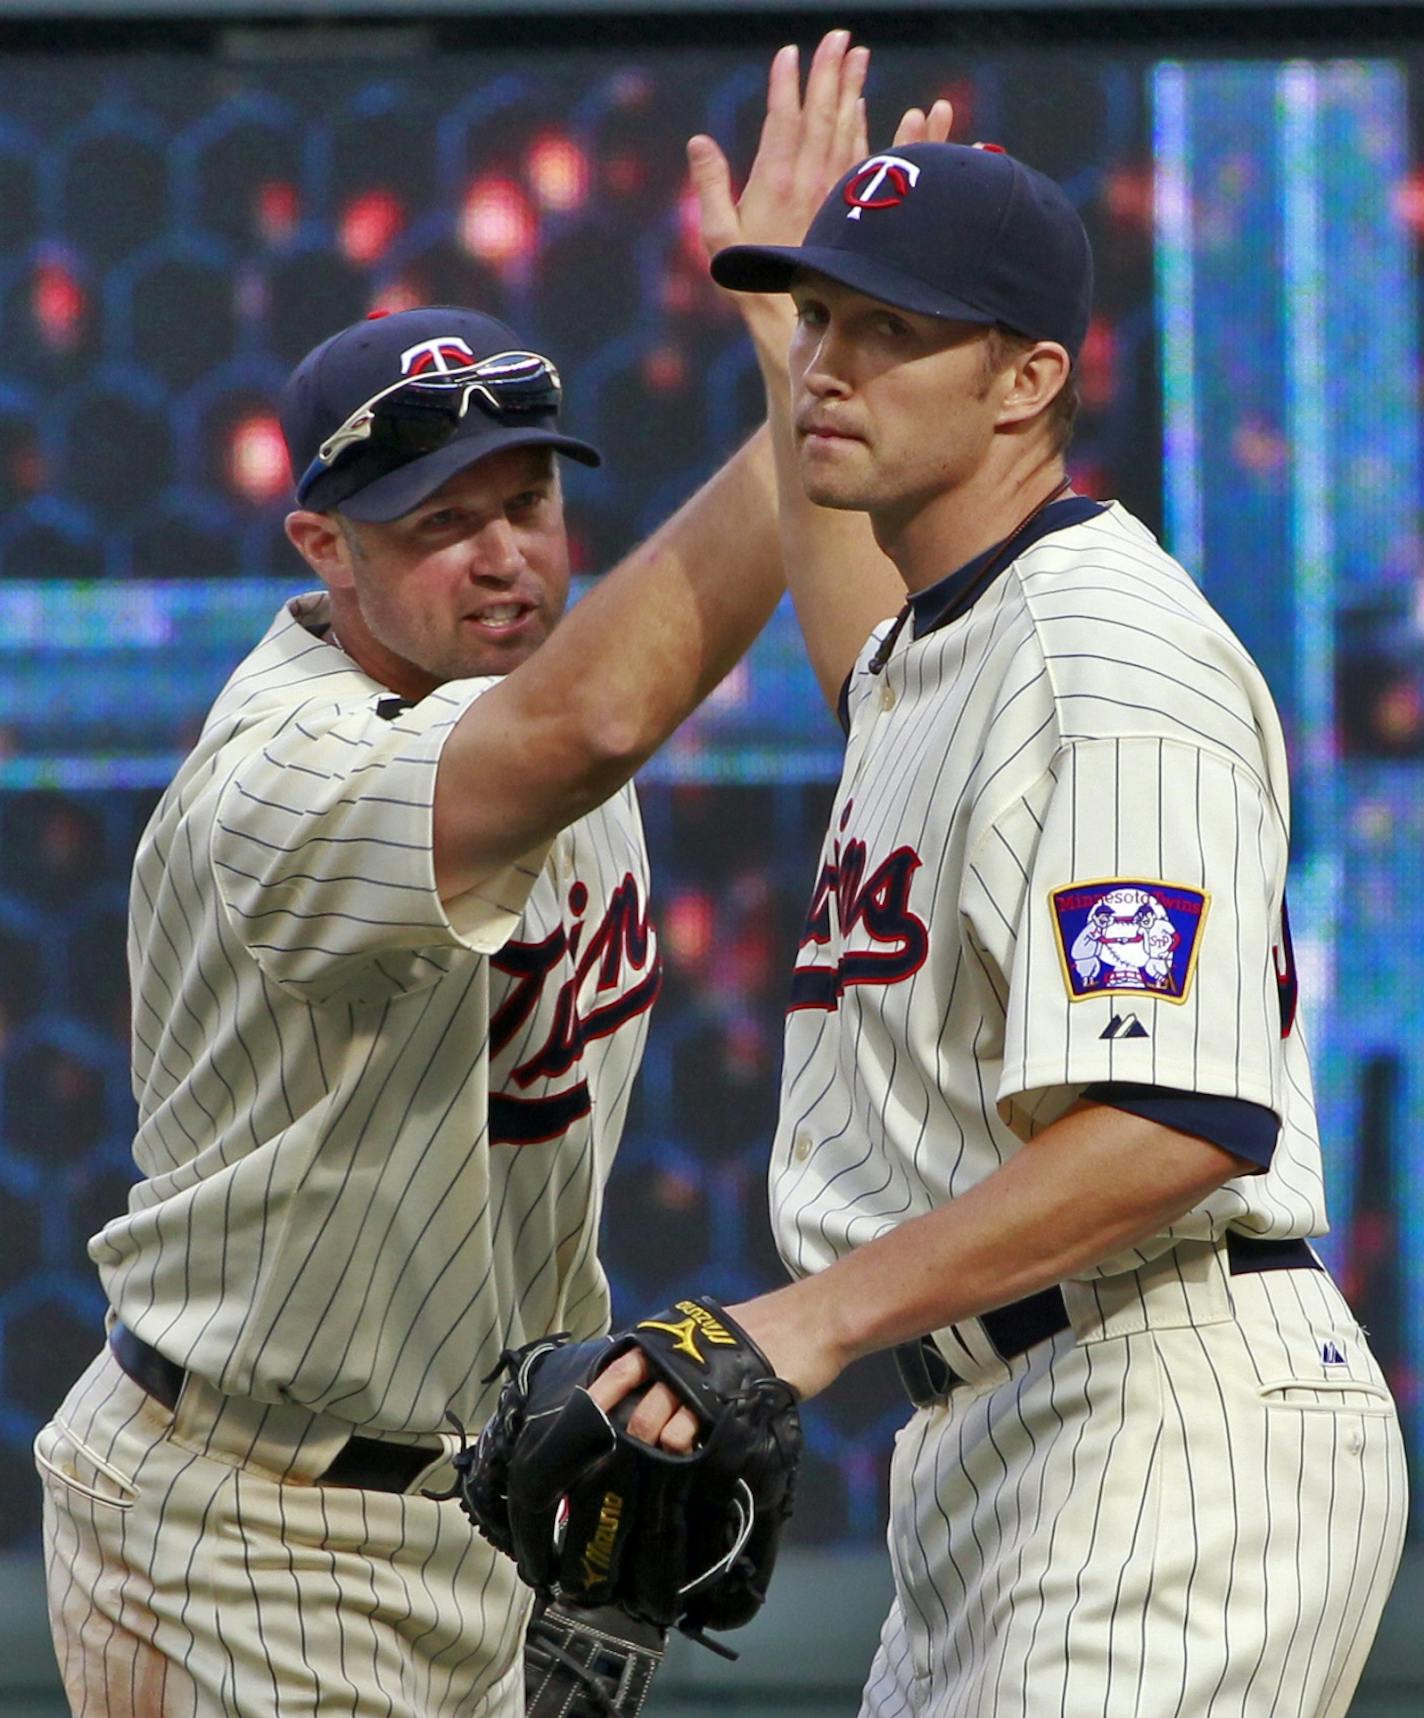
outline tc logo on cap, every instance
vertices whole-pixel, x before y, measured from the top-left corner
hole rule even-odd
[[[447,336],[417,343],[401,353],[401,370],[403,375],[416,376],[432,372],[441,375],[448,374],[450,370],[467,367],[474,362],[474,354],[465,341],[457,336]]]
[[[853,173],[844,188],[844,199],[851,207],[847,219],[860,220],[862,210],[894,207],[903,202],[918,181],[921,169],[918,164],[894,155],[883,154],[870,157]]]

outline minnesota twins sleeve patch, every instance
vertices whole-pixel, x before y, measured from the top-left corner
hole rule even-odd
[[[1117,878],[1072,883],[1049,894],[1060,958],[1071,1001],[1096,995],[1129,993],[1144,994],[1179,1003],[1186,1000],[1210,900],[1207,892],[1168,882]]]

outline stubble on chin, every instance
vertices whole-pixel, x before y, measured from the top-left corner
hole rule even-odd
[[[802,486],[807,498],[813,505],[830,510],[860,512],[869,511],[871,499],[859,486],[813,471],[802,470]]]

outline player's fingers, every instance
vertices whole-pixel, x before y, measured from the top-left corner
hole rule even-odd
[[[659,1382],[651,1385],[638,1402],[626,1424],[626,1431],[632,1436],[650,1444],[657,1444],[668,1426],[683,1405],[668,1385]]]
[[[714,139],[703,133],[688,140],[687,153],[691,180],[698,203],[702,237],[709,254],[738,239],[739,231],[735,202],[733,198],[729,165],[724,154]]]
[[[805,172],[817,178],[823,174],[834,142],[844,69],[850,42],[850,31],[835,28],[825,34],[816,48],[808,75],[802,111],[800,162]]]
[[[942,142],[947,141],[954,122],[954,108],[950,99],[941,97],[935,100],[926,116],[925,141]]]
[[[774,166],[790,161],[798,145],[801,120],[799,51],[795,44],[786,44],[774,55],[769,69],[766,112],[759,139],[756,164]]]
[[[685,1405],[681,1405],[663,1429],[658,1440],[662,1447],[678,1454],[688,1454],[695,1448],[700,1432],[700,1424],[695,1414]]]
[[[916,107],[912,107],[904,112],[896,129],[892,142],[892,147],[899,147],[923,141],[925,136],[927,117],[923,109]]]
[[[837,177],[865,153],[858,145],[864,118],[863,91],[870,61],[870,49],[858,45],[850,49],[843,63],[835,128],[830,157],[826,164],[827,177],[832,173]]]
[[[869,153],[868,130],[868,113],[866,100],[863,96],[856,104],[856,123],[851,156],[852,161],[863,159]]]
[[[645,1383],[649,1375],[646,1359],[639,1350],[630,1350],[610,1363],[588,1386],[588,1394],[606,1413],[612,1410],[625,1396]]]

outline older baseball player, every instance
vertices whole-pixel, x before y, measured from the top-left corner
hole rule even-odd
[[[606,1328],[609,1294],[595,1251],[602,1193],[660,976],[632,771],[742,654],[781,587],[770,455],[762,435],[562,623],[570,569],[556,459],[599,459],[559,428],[556,367],[493,318],[448,306],[372,318],[339,332],[306,357],[287,384],[279,408],[298,488],[286,531],[323,588],[289,603],[229,681],[143,836],[133,877],[131,933],[138,1182],[128,1205],[90,1244],[112,1309],[107,1344],[36,1442],[45,1488],[49,1593],[58,1655],[74,1711],[141,1714],[376,1713],[408,1718],[523,1712],[518,1653],[528,1593],[453,1505],[423,1495],[451,1481],[447,1412],[480,1424],[503,1349],[558,1329],[591,1336]],[[725,555],[726,519],[736,518],[737,561]]]
[[[813,659],[844,720],[848,747],[794,971],[771,1181],[772,1218],[793,1285],[732,1310],[784,1376],[811,1396],[861,1355],[891,1347],[915,1412],[895,1442],[889,1540],[897,1591],[861,1708],[871,1716],[1345,1714],[1396,1569],[1406,1520],[1405,1461],[1394,1405],[1360,1328],[1308,1243],[1325,1229],[1320,1153],[1285,910],[1289,790],[1280,723],[1260,673],[1187,575],[1124,509],[1072,493],[1063,463],[1093,282],[1089,240],[1059,187],[1001,151],[945,143],[945,112],[845,173],[798,244],[775,244],[787,221],[768,189],[800,123],[786,78],[740,210],[714,144],[693,145],[715,278],[738,293],[791,295],[790,391],[772,302],[747,299],[777,431],[787,558]],[[632,1415],[632,1431],[678,1448],[694,1427],[655,1386]],[[644,1374],[631,1356],[593,1386],[605,1406]],[[889,620],[888,566],[901,582]]]

